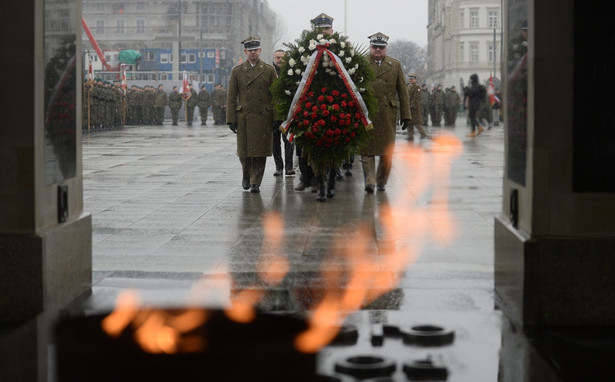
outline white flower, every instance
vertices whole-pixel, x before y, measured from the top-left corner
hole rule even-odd
[[[323,60],[321,63],[321,66],[325,68],[327,68],[329,66],[328,62],[327,62]]]
[[[351,49],[350,52],[351,56],[354,57],[355,53],[354,49]]]
[[[351,63],[352,62],[352,58],[350,57],[348,57],[345,59],[346,63]]]
[[[345,42],[341,41],[343,42],[340,42],[340,46],[343,50],[346,46]]]
[[[287,73],[288,76],[292,76],[293,74],[293,70],[291,69],[289,69]]]
[[[301,81],[298,81],[295,83],[298,87],[301,83]]]
[[[345,53],[342,49],[338,54],[339,57],[343,57]]]
[[[326,44],[327,42],[327,40],[322,38],[319,40],[320,45],[321,44]]]
[[[335,75],[338,73],[336,71],[332,70],[330,70],[329,74],[331,75]]]
[[[359,68],[358,62],[357,64],[355,64],[354,68],[355,70]]]
[[[364,77],[360,77],[359,82],[363,82],[364,81]]]
[[[361,93],[365,91],[365,88],[359,88],[359,90]]]
[[[302,46],[298,48],[299,53],[301,53],[305,52],[305,48]]]
[[[316,48],[315,42],[310,42],[310,43],[308,47],[311,50],[317,49]]]
[[[285,94],[290,96],[291,95],[292,95],[291,91],[287,90],[285,90]]]
[[[288,61],[288,63],[291,68],[295,66],[296,62],[293,58],[290,58]]]
[[[337,41],[334,39],[330,39],[329,42],[331,44],[335,44]]]
[[[301,69],[297,68],[296,70],[295,68],[295,73],[298,75],[302,74],[301,73]]]
[[[352,75],[356,72],[356,69],[354,68],[352,68],[348,70],[348,72],[351,76]]]
[[[316,37],[317,40],[322,40],[324,36],[322,35],[324,34],[318,34]]]

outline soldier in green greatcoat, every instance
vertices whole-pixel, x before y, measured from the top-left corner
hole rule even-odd
[[[414,127],[418,130],[421,138],[428,138],[428,136],[422,125],[422,118],[420,102],[421,96],[421,90],[419,86],[416,82],[416,73],[409,73],[408,80],[409,84],[407,85],[410,106],[411,116],[411,121],[409,126],[407,126],[408,130],[408,140],[413,140],[414,136]]]
[[[267,156],[272,156],[272,149],[273,137],[272,132],[274,117],[273,97],[269,89],[277,77],[274,67],[260,59],[261,47],[260,37],[250,36],[242,42],[247,59],[232,69],[229,82],[227,99],[226,103],[227,107],[226,119],[230,128],[237,136],[237,149],[236,153],[242,165],[242,187],[254,193],[260,192],[260,185],[264,174]]]
[[[452,86],[446,94],[445,103],[446,107],[445,110],[446,110],[444,118],[445,122],[445,126],[454,126],[456,121],[457,114],[461,103],[460,95],[456,90],[455,86]]]
[[[208,114],[208,110],[211,105],[211,99],[210,95],[207,91],[205,85],[202,85],[201,90],[198,95],[198,104],[201,120],[201,125],[206,125],[207,118]]]
[[[215,125],[223,125],[226,123],[225,118],[226,111],[227,93],[221,84],[217,84],[214,89],[212,96],[212,111]]]
[[[171,111],[172,119],[172,125],[177,127],[178,123],[179,111],[182,105],[182,99],[178,91],[177,86],[173,86],[172,91],[169,96],[168,101],[169,107]]]
[[[432,126],[441,126],[441,122],[443,113],[445,95],[441,84],[438,84],[436,88],[432,93],[431,98],[431,104],[433,107],[432,122]]]
[[[155,115],[155,119],[154,123],[157,125],[163,125],[165,108],[167,105],[167,95],[163,88],[163,84],[160,84],[156,92],[155,97],[154,105]]]
[[[369,37],[370,41],[370,50],[368,61],[374,70],[375,78],[373,85],[374,93],[378,101],[378,114],[370,117],[374,127],[372,137],[360,151],[365,178],[365,191],[373,194],[375,186],[380,191],[384,191],[391,170],[392,160],[390,146],[394,144],[396,136],[396,130],[398,115],[403,124],[403,128],[409,127],[411,123],[411,113],[405,77],[400,61],[385,55],[389,37],[379,32]],[[377,168],[375,156],[380,156]]]

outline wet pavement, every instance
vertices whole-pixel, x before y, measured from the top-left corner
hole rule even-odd
[[[457,231],[445,244],[431,240],[442,221],[429,217],[414,225],[409,221],[411,235],[392,243],[386,233],[384,207],[396,207],[399,200],[412,200],[419,212],[444,202],[414,186],[424,174],[419,171],[422,162],[407,163],[403,154],[408,147],[417,148],[425,164],[443,156],[434,140],[407,141],[405,132],[399,131],[389,183],[385,192],[365,193],[359,157],[355,158],[353,174],[337,182],[336,196],[323,203],[315,202],[315,193],[294,191],[300,176],[273,177],[275,167],[272,156],[268,160],[260,194],[242,190],[240,164],[235,154],[235,135],[225,126],[183,126],[145,126],[83,134],[84,210],[93,216],[93,289],[83,308],[88,312],[99,312],[111,309],[119,292],[125,289],[138,290],[144,303],[162,306],[176,306],[194,300],[194,289],[200,280],[229,274],[232,278],[197,303],[209,306],[225,305],[241,289],[265,289],[267,293],[259,306],[265,311],[302,311],[308,309],[316,292],[326,282],[319,268],[331,256],[333,244],[351,235],[361,227],[368,227],[373,245],[370,254],[380,269],[386,268],[385,258],[391,247],[405,245],[418,250],[416,257],[400,270],[401,278],[389,291],[364,309],[373,319],[382,320],[390,311],[397,321],[406,313],[409,320],[440,321],[454,325],[482,348],[480,373],[472,373],[460,366],[456,381],[497,381],[502,315],[494,308],[493,237],[494,218],[501,210],[504,140],[503,125],[495,126],[476,138],[469,138],[464,118],[459,118],[456,127],[428,127],[433,137],[449,134],[459,139],[463,151],[455,159],[445,158],[450,165],[450,175],[428,172],[428,178],[449,183],[448,210]],[[289,272],[282,282],[274,287],[264,285],[258,273],[264,236],[263,218],[272,212],[280,213],[284,233],[280,251],[290,262]]]

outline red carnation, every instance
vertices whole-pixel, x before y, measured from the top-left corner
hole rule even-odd
[[[305,108],[308,109],[310,109],[312,106],[311,102],[306,102],[305,104]]]
[[[341,107],[337,104],[335,104],[332,106],[334,110],[339,110],[340,108]]]
[[[348,97],[348,94],[346,93],[344,93],[340,96],[345,99],[346,98]]]
[[[314,106],[310,109],[314,112],[317,112],[318,111],[318,107],[316,106]]]
[[[321,90],[321,94],[322,92],[323,94],[327,92],[327,88],[325,87],[324,86]]]
[[[303,116],[306,117],[310,116],[309,115],[309,113],[307,110],[303,112]]]
[[[336,122],[337,121],[337,117],[335,115],[331,115],[330,121],[331,120],[332,122]]]
[[[340,94],[339,91],[335,90],[333,90],[332,93],[333,96],[338,96]]]
[[[354,107],[355,105],[354,101],[349,101],[348,105],[350,106],[348,107]]]
[[[318,128],[317,126],[313,126],[312,129],[313,132],[316,133],[318,132]]]
[[[331,113],[327,110],[323,110],[322,115],[325,117],[329,116],[330,114]]]
[[[315,112],[310,115],[310,116],[312,119],[316,119],[318,116],[319,115]]]
[[[341,133],[341,131],[338,127],[336,130],[335,128],[335,133],[336,135],[340,135]]]
[[[345,108],[347,107],[347,103],[346,101],[342,101],[341,104],[342,107]]]
[[[325,97],[321,95],[321,96],[318,97],[318,101],[322,103],[323,101],[324,103]]]
[[[309,120],[305,119],[303,122],[304,127],[305,126],[309,125],[310,121],[309,123]]]
[[[331,103],[332,102],[334,101],[334,97],[332,96],[328,96],[327,99],[327,101]]]
[[[321,104],[321,105],[320,107],[322,111],[327,110],[327,105],[325,104]]]
[[[310,93],[309,91],[307,95],[310,97],[313,97],[314,95],[313,91],[310,91]]]

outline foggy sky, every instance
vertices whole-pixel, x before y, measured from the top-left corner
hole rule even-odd
[[[391,37],[391,41],[398,39],[411,41],[426,49],[427,41],[428,0],[330,0],[325,1],[301,0],[265,0],[269,3],[269,7],[281,17],[285,26],[284,42],[294,41],[300,34],[302,30],[311,28],[309,20],[324,12],[334,18],[333,28],[337,32],[344,32],[344,2],[346,1],[347,9],[346,33],[352,43],[368,45],[368,36],[379,31]]]

